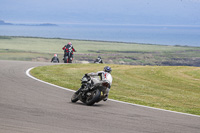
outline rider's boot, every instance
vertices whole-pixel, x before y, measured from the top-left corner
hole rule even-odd
[[[103,101],[107,101],[108,97],[108,94],[106,94],[104,99],[103,100]]]

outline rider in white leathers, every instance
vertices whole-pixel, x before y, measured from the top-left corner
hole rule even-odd
[[[104,66],[104,71],[100,71],[96,73],[91,73],[85,74],[85,76],[89,76],[91,77],[91,81],[93,85],[93,87],[98,86],[106,87],[105,88],[103,92],[103,95],[106,97],[102,100],[106,101],[108,97],[109,92],[112,84],[112,77],[110,73],[111,73],[112,69],[108,66],[106,66],[105,68]],[[76,93],[78,94],[79,92],[82,88],[82,86]],[[100,76],[100,78],[96,78],[95,76]]]

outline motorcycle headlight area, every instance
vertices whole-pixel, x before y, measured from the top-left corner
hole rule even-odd
[[[88,81],[89,80],[85,77],[84,77],[81,79],[82,83],[87,83]]]

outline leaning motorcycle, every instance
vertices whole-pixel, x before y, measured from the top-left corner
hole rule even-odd
[[[79,100],[89,106],[94,105],[94,104],[99,102],[105,98],[107,96],[102,92],[105,92],[106,89],[111,86],[112,82],[112,76],[109,74],[108,73],[106,77],[102,82],[102,83],[97,84],[93,83],[99,78],[97,77],[87,76],[83,76],[83,78],[81,80],[82,88],[78,93],[78,95],[76,92],[72,95],[71,100],[71,102],[75,103],[76,102]]]

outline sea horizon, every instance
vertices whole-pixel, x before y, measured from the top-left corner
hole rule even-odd
[[[139,24],[141,25],[135,24],[129,25],[123,24],[125,25],[119,24],[94,24],[78,23],[73,24],[56,24],[56,26],[45,26],[17,25],[0,25],[0,36],[13,36],[36,37],[50,38],[73,39],[79,40],[98,41],[102,41],[130,43],[147,44],[164,45],[168,45],[189,46],[200,47],[200,26],[196,25],[177,25],[179,26],[173,25],[145,25]],[[54,24],[53,22],[49,24]]]

